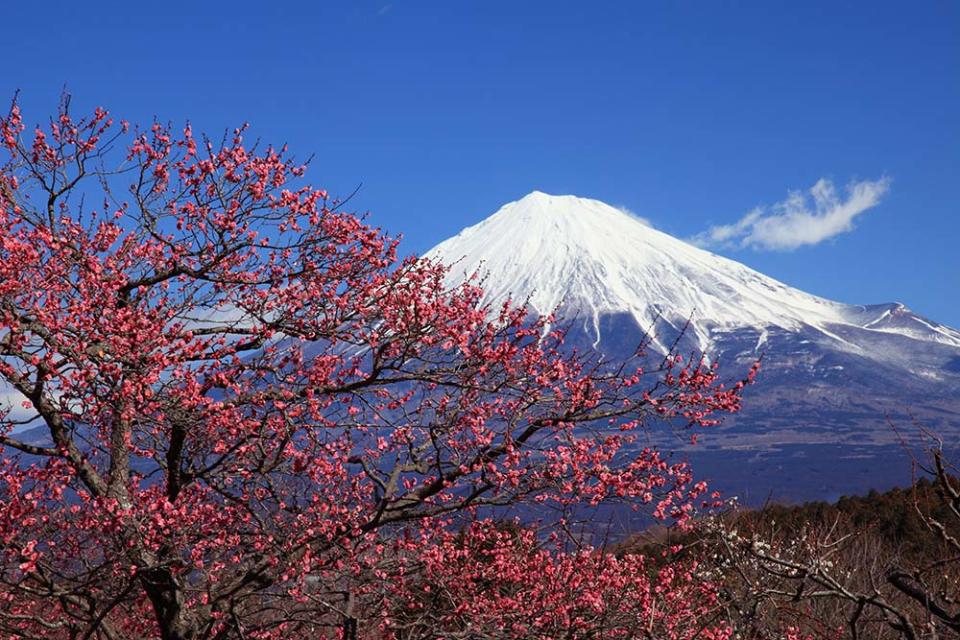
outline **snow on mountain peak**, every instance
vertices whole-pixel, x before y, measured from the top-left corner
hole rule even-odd
[[[761,330],[770,326],[794,330],[801,326],[843,321],[847,307],[789,287],[736,262],[698,248],[651,227],[623,211],[597,200],[567,195],[557,196],[535,191],[517,201],[506,204],[488,218],[434,247],[426,256],[452,266],[449,278],[452,284],[475,272],[483,276],[487,301],[498,305],[509,296],[518,302],[526,300],[535,312],[545,314],[554,311],[593,319],[595,328],[602,313],[631,313],[641,327],[649,328],[658,317],[677,323],[692,317],[694,331],[705,348],[710,330],[752,327]]]

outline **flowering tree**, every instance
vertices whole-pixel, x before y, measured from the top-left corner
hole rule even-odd
[[[244,145],[242,128],[217,143],[156,123],[145,131],[114,123],[104,109],[76,120],[66,99],[54,120],[28,133],[16,102],[0,123],[5,159],[0,175],[0,375],[22,402],[0,424],[0,633],[16,638],[553,637],[561,627],[577,638],[610,628],[610,637],[633,637],[639,628],[662,638],[723,637],[725,626],[709,622],[710,587],[694,580],[692,566],[650,571],[639,557],[613,558],[562,535],[563,519],[541,516],[612,500],[648,506],[657,517],[683,522],[705,489],[683,464],[668,464],[654,451],[633,446],[635,431],[653,417],[707,424],[715,412],[737,410],[742,382],[725,389],[712,367],[671,356],[651,372],[628,362],[615,369],[562,349],[562,336],[518,308],[487,309],[475,284],[444,289],[444,267],[414,258],[397,260],[395,241],[340,210],[325,192],[302,183],[303,168],[279,148]],[[507,534],[492,522],[502,506],[541,515],[540,529]]]

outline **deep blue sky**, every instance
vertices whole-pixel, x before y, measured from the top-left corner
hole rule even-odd
[[[269,2],[21,2],[4,5],[0,95],[20,90],[28,123],[46,118],[65,84],[79,106],[104,105],[119,117],[142,122],[156,115],[214,134],[247,120],[267,142],[288,142],[300,156],[316,153],[310,179],[341,196],[364,183],[353,208],[370,211],[370,221],[404,235],[407,252],[420,252],[533,189],[593,197],[631,209],[673,235],[689,237],[715,224],[731,224],[753,208],[783,200],[789,190],[807,189],[823,176],[841,187],[852,180],[890,178],[890,191],[879,205],[856,218],[856,230],[790,253],[731,248],[721,252],[799,288],[840,301],[866,303],[899,300],[934,319],[960,328],[960,2],[714,3],[416,2],[392,1],[348,3]]]

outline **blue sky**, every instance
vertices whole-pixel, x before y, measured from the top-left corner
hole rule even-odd
[[[625,207],[675,236],[709,238],[712,228],[730,228],[733,239],[713,240],[715,250],[807,291],[846,302],[871,303],[897,300],[940,322],[960,328],[960,4],[955,2],[769,3],[393,2],[10,3],[4,7],[2,96],[20,89],[27,122],[43,119],[53,108],[64,84],[78,106],[106,105],[115,115],[137,122],[159,117],[214,133],[248,120],[263,140],[288,143],[301,156],[317,154],[309,175],[314,183],[342,196],[364,183],[353,205],[390,232],[403,232],[407,252],[420,252],[531,190],[583,195]],[[772,242],[744,217],[757,209],[771,230],[783,232],[780,216],[795,212],[793,224],[822,223],[816,216],[851,213],[846,185],[882,180],[864,212],[807,236],[807,244]],[[834,183],[837,195],[818,212],[809,197],[798,210],[785,203],[791,191],[807,191],[823,179]]]

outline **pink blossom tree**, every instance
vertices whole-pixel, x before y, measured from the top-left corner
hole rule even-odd
[[[614,557],[565,534],[562,513],[616,499],[682,524],[705,492],[687,469],[633,443],[650,419],[709,424],[717,412],[737,410],[744,381],[724,388],[713,367],[671,356],[648,372],[632,361],[613,368],[564,349],[561,335],[519,307],[486,308],[475,283],[445,289],[443,267],[417,258],[397,259],[397,244],[303,181],[304,168],[280,148],[244,143],[244,127],[216,142],[157,123],[144,130],[116,124],[102,108],[78,120],[65,99],[55,119],[27,131],[16,101],[0,123],[4,162],[0,175],[0,375],[19,403],[0,419],[0,636],[12,638],[372,638],[597,637],[722,638],[728,629],[713,617],[713,591],[688,564],[652,570],[640,556]],[[508,530],[494,523],[503,508],[524,509],[538,525]]]

